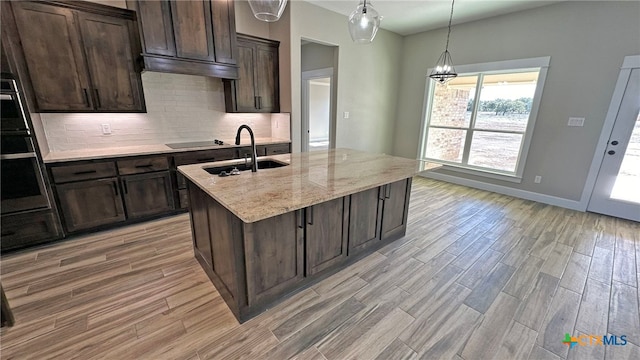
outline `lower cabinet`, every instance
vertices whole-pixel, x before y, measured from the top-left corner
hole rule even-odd
[[[351,195],[350,208],[349,237],[348,241],[350,254],[359,252],[370,246],[375,245],[381,238],[381,230],[384,199],[383,192],[384,186],[367,190]]]
[[[405,234],[411,179],[404,179],[399,181],[252,223],[245,223],[193,183],[187,179],[194,250],[196,257],[236,317],[242,322],[263,311],[280,299],[291,293],[323,278],[398,238]]]
[[[128,218],[138,218],[167,212],[174,209],[174,200],[171,181],[170,171],[162,171],[164,172],[137,174],[139,175],[130,175],[122,177],[121,180],[123,191],[123,197]]]
[[[72,232],[118,222],[125,220],[125,213],[123,203],[119,191],[118,181],[116,177],[110,178],[76,182],[56,185],[56,188],[64,223],[68,232]]]
[[[310,276],[337,264],[346,259],[347,253],[347,242],[349,223],[349,214],[348,210],[349,197],[346,197],[333,200],[306,208],[306,274]]]
[[[411,184],[411,178],[394,182],[383,186],[382,189],[384,196],[383,213],[382,220],[381,239],[384,240],[394,239],[403,236],[406,230],[408,210],[408,206]]]
[[[55,210],[47,209],[20,213],[16,214],[4,215],[1,217],[0,252],[31,246],[60,238],[61,231]]]

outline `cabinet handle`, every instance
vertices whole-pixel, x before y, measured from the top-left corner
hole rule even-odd
[[[261,96],[258,96],[258,109],[262,109]]]
[[[384,185],[386,186],[385,193],[385,199],[389,199],[390,197],[391,192],[391,188],[389,184],[386,184],[388,185]]]
[[[116,182],[112,182],[112,185],[116,196],[118,196],[119,195],[118,186]]]
[[[101,103],[98,89],[94,89],[95,97],[96,97],[97,107],[99,108],[101,107]]]
[[[84,99],[87,106],[90,106],[88,90],[85,88],[83,88]]]
[[[258,98],[258,96],[254,96],[254,107],[257,109],[259,109]]]
[[[308,208],[309,216],[308,223],[309,225],[313,225],[313,219],[314,215],[313,210],[313,206],[311,206]]]
[[[98,171],[94,170],[89,170],[87,171],[82,171],[72,173],[75,175],[83,175],[95,173]]]
[[[298,218],[297,220],[298,224],[298,228],[302,229],[304,226],[303,215],[302,210],[298,210],[297,213]]]
[[[1,236],[11,236],[16,234],[15,231],[8,231],[7,232],[3,232],[2,231]]]
[[[148,168],[153,167],[153,164],[147,164],[145,165],[137,165],[134,167],[139,168]]]

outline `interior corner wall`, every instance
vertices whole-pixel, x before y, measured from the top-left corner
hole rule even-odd
[[[294,152],[299,152],[301,148],[301,38],[339,47],[337,94],[336,108],[338,116],[336,127],[336,147],[346,147],[378,153],[390,153],[393,148],[393,137],[400,72],[398,65],[401,59],[403,40],[400,35],[381,29],[372,44],[364,45],[354,44],[349,35],[347,25],[347,17],[302,1],[291,1],[288,6],[290,13],[291,76],[292,142]],[[345,111],[351,112],[349,119],[343,119],[341,115]]]
[[[551,60],[523,177],[522,183],[514,183],[443,170],[437,172],[461,178],[576,201],[580,199],[624,56],[640,54],[640,23],[637,18],[640,13],[640,1],[569,1],[547,6],[459,25],[452,27],[449,49],[455,64],[470,64],[514,59],[550,56]],[[413,158],[417,157],[427,69],[435,64],[444,47],[447,29],[439,29],[406,37],[401,64],[401,84],[397,112],[397,123],[393,151],[395,155]],[[569,116],[586,118],[584,127],[567,127]],[[542,183],[536,185],[533,178],[538,175],[542,176]]]

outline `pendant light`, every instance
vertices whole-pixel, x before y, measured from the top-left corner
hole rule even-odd
[[[378,30],[382,18],[369,2],[368,4],[367,0],[363,0],[350,15],[348,21],[348,26],[351,37],[354,42],[360,44],[367,44],[372,42]]]
[[[454,4],[455,0],[452,0],[451,12],[448,27],[447,39],[446,44],[445,50],[440,57],[436,65],[429,76],[431,78],[435,81],[441,84],[444,84],[448,81],[454,78],[458,75],[455,71],[451,57],[451,56],[448,50],[449,39],[451,30],[451,23],[452,21]]]
[[[255,17],[259,20],[267,22],[273,22],[278,21],[284,11],[286,6],[287,0],[248,0],[251,9]]]

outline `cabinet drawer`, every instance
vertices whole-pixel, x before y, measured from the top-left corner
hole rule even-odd
[[[60,237],[60,231],[57,219],[54,213],[50,210],[25,213],[15,215],[3,216],[1,222],[1,250],[4,251],[22,248],[39,243],[56,239]]]
[[[117,176],[116,167],[114,162],[101,162],[99,163],[90,163],[52,167],[51,172],[55,183],[62,183],[83,180]]]
[[[267,145],[266,148],[266,154],[264,155],[270,155],[283,154],[290,153],[290,144],[286,143],[288,144],[283,144]]]
[[[163,156],[158,157],[138,158],[126,160],[119,160],[117,163],[118,170],[121,175],[126,175],[135,174],[158,171],[167,170],[169,169],[169,166],[167,158]]]
[[[176,166],[192,164],[199,163],[210,162],[234,159],[235,155],[235,149],[231,148],[224,148],[226,149],[207,150],[203,151],[191,152],[184,154],[175,155],[174,158]]]

